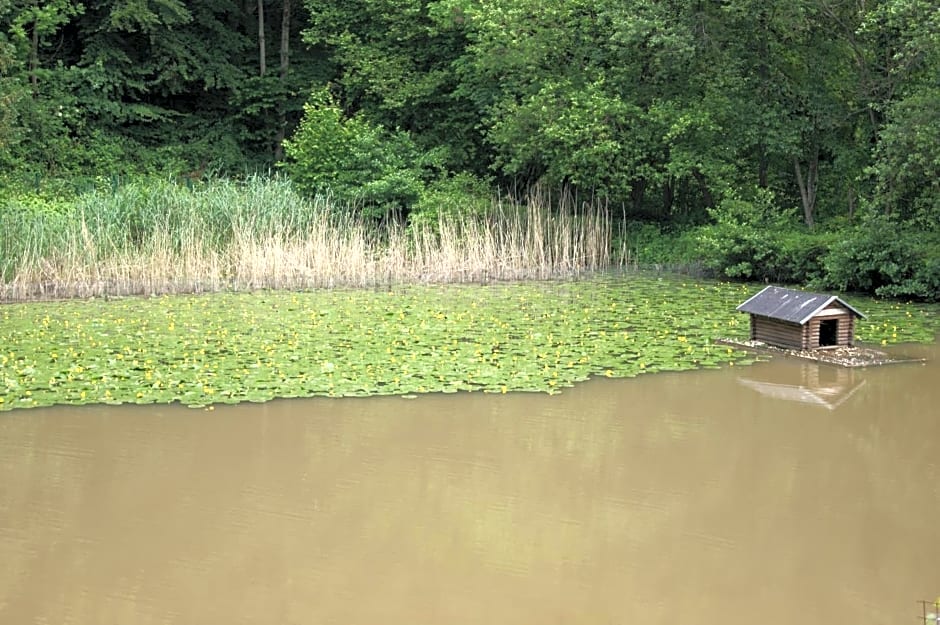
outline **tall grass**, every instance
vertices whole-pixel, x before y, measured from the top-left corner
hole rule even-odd
[[[9,204],[0,211],[0,300],[99,296],[271,288],[368,287],[399,283],[471,282],[559,277],[605,268],[610,262],[611,222],[601,207],[551,206],[550,198],[536,192],[523,203],[494,201],[492,208],[482,215],[445,218],[433,227],[382,226],[335,209],[327,198],[307,200],[298,196],[284,178],[256,178],[242,182],[219,180],[191,189],[166,181],[128,184],[115,192],[103,191],[82,195],[64,212],[32,211]]]

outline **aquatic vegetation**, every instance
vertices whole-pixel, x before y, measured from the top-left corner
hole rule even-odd
[[[856,328],[856,336],[861,341],[874,344],[886,345],[911,342],[930,343],[940,334],[940,307],[933,305],[861,298],[857,300],[860,308],[866,315],[866,319],[858,320]]]
[[[438,392],[481,391],[498,393],[528,391],[553,393],[594,376],[627,377],[658,371],[675,371],[753,363],[752,356],[712,342],[719,337],[745,338],[748,318],[734,311],[735,306],[758,289],[749,285],[686,281],[641,275],[573,281],[480,285],[407,286],[386,290],[267,291],[246,293],[11,304],[0,307],[0,409],[58,404],[180,402],[194,407],[223,402],[264,401],[279,397],[397,395]],[[932,340],[936,316],[930,309],[908,305],[855,302],[871,315],[860,327],[861,338],[871,341]]]

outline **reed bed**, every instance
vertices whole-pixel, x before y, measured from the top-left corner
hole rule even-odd
[[[495,201],[484,214],[444,218],[433,227],[381,225],[335,208],[328,198],[304,199],[295,193],[286,179],[260,177],[238,182],[219,180],[191,189],[166,181],[127,185],[116,191],[93,192],[78,197],[66,211],[34,211],[8,204],[0,213],[0,300],[141,295],[232,290],[368,287],[413,283],[480,282],[568,277],[605,268],[611,264],[611,221],[602,206],[554,205],[544,193],[532,193],[525,202]]]

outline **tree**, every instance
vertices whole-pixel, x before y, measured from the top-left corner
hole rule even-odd
[[[69,166],[70,156],[74,153],[71,135],[77,119],[74,95],[69,91],[70,72],[61,64],[70,47],[63,34],[64,26],[82,11],[82,5],[64,0],[42,3],[32,0],[0,3],[0,126],[3,160],[11,170],[33,170],[60,171]]]
[[[290,64],[291,11],[291,0],[282,0],[282,12],[281,19],[279,79],[281,88],[285,89],[288,83]],[[276,162],[283,160],[283,144],[287,131],[286,104],[285,99],[281,98],[278,103],[277,112],[277,130],[275,140],[275,148],[274,157]]]
[[[38,73],[41,66],[41,48],[49,43],[49,38],[55,34],[74,17],[82,13],[84,6],[71,0],[55,0],[51,2],[38,2],[38,0],[29,0],[25,2],[12,3],[13,17],[9,31],[14,42],[27,50],[29,80],[35,90],[39,81]]]
[[[304,0],[310,19],[303,38],[306,42],[325,51],[335,70],[329,81],[338,88],[342,106],[347,113],[365,112],[375,122],[389,129],[400,129],[409,133],[421,150],[443,155],[442,164],[451,171],[470,170],[485,173],[488,161],[480,136],[478,111],[459,89],[459,76],[454,66],[464,49],[468,21],[459,6],[425,0],[355,0],[339,3],[328,0]]]
[[[264,0],[257,0],[257,13],[258,35],[259,57],[259,76],[264,77],[266,74],[266,44],[265,23]]]
[[[8,154],[14,142],[17,123],[17,112],[18,104],[23,95],[23,91],[17,80],[10,73],[15,61],[14,47],[8,42],[4,33],[0,33],[0,154]]]
[[[892,86],[888,94],[890,100],[876,105],[885,122],[879,132],[874,164],[871,169],[876,185],[873,205],[882,213],[913,221],[935,231],[940,229],[940,162],[940,85],[936,80],[940,73],[940,13],[934,3],[921,0],[889,0],[869,13],[867,25],[875,23],[891,36],[891,43],[884,46],[891,56],[885,63],[886,79]]]
[[[690,2],[556,0],[548,2],[523,1],[473,5],[466,9],[469,45],[459,63],[462,79],[461,89],[484,114],[485,138],[494,151],[494,165],[504,181],[519,181],[525,185],[541,181],[607,196],[616,203],[625,202],[637,210],[667,216],[691,206],[714,203],[711,185],[723,177],[720,153],[709,147],[718,129],[714,112],[701,110],[705,85],[697,78],[702,42],[698,34],[699,14]]]

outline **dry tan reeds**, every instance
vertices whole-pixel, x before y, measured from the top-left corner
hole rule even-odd
[[[544,194],[532,194],[525,203],[496,202],[486,214],[444,218],[434,227],[379,226],[331,209],[326,201],[305,202],[293,196],[290,206],[265,213],[265,200],[272,200],[269,189],[251,188],[225,197],[202,198],[194,208],[172,193],[160,197],[172,207],[127,208],[109,212],[87,205],[50,243],[25,242],[16,261],[7,258],[0,284],[0,300],[13,301],[33,299],[266,289],[295,289],[379,286],[406,283],[478,282],[566,277],[602,269],[611,264],[611,223],[602,206],[553,206]],[[274,194],[293,193],[281,183],[275,182]],[[234,206],[226,213],[226,202],[245,202],[251,206]],[[18,249],[13,242],[7,241],[4,249]]]

